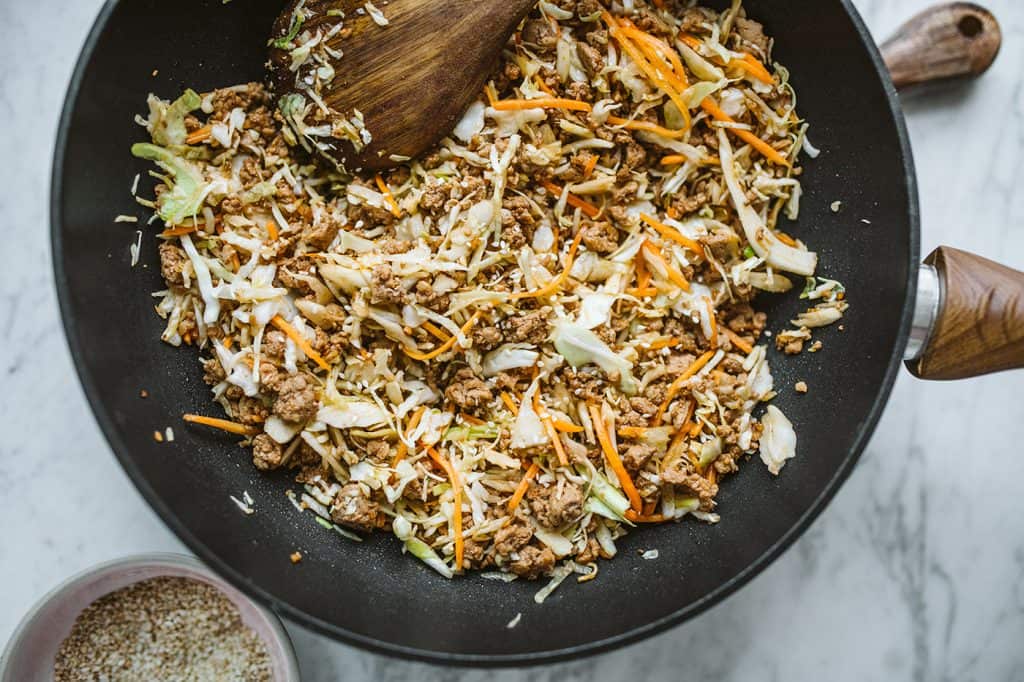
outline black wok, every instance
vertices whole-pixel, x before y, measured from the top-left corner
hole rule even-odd
[[[288,478],[259,476],[235,440],[184,427],[179,415],[208,408],[209,397],[194,353],[165,346],[148,292],[162,288],[153,229],[145,229],[140,266],[128,267],[135,227],[112,222],[118,213],[147,217],[128,194],[133,176],[148,169],[127,151],[145,133],[132,122],[150,91],[170,98],[186,87],[204,90],[263,77],[267,32],[283,3],[279,0],[109,1],[86,42],[69,90],[56,146],[52,192],[52,236],[56,278],[66,332],[86,394],[115,454],[150,504],[199,557],[242,588],[292,619],[343,641],[387,654],[453,664],[527,664],[577,657],[636,641],[694,616],[731,593],[767,566],[809,526],[850,472],[874,428],[901,365],[912,325],[919,266],[919,213],[911,154],[893,84],[865,27],[847,0],[747,0],[747,9],[777,40],[777,59],[789,67],[821,158],[806,163],[804,208],[799,223],[785,228],[820,251],[823,274],[846,283],[852,304],[842,330],[824,332],[822,352],[773,362],[778,387],[806,380],[812,393],[804,398],[783,390],[776,403],[792,418],[799,435],[799,455],[777,479],[754,461],[726,483],[719,497],[722,522],[714,526],[691,523],[645,528],[624,539],[618,559],[602,563],[599,579],[584,585],[566,584],[541,606],[531,599],[539,585],[519,581],[507,585],[470,576],[449,582],[401,552],[396,540],[381,533],[357,545],[325,531],[294,510],[284,494]],[[1000,343],[1000,368],[1021,363],[1024,327],[1019,316],[982,335],[967,324],[960,343]],[[763,299],[777,331],[803,306],[795,296]],[[915,76],[912,41],[895,45],[907,83]],[[246,517],[228,498],[247,490],[255,500],[256,514]],[[954,43],[979,39],[973,23],[943,34]],[[928,78],[958,70],[948,59],[924,63]],[[174,443],[155,443],[152,432],[170,425],[177,431]],[[942,300],[921,309],[921,337]],[[659,548],[658,561],[640,561],[637,549]],[[505,625],[520,611],[522,623],[511,631]],[[990,313],[1001,301],[998,291],[988,300]],[[288,558],[296,549],[305,556],[296,566]],[[837,216],[829,208],[838,199],[844,206]],[[996,367],[968,367],[961,375]]]

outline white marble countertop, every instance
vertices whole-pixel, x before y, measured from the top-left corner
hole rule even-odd
[[[678,680],[681,674],[708,682],[740,680],[1024,680],[1024,461],[1018,445],[1024,440],[1023,373],[1014,373],[954,384],[926,384],[901,375],[880,425],[860,465],[824,514],[792,549],[747,587],[698,619],[641,644],[603,656],[548,668],[490,673],[432,668],[371,655],[291,626],[306,680],[516,680]],[[0,1],[0,159],[0,212],[5,252],[14,256],[0,272],[3,399],[0,403],[0,502],[5,530],[0,549],[0,644],[34,601],[64,577],[99,562],[132,553],[184,549],[147,506],[118,465],[93,420],[75,376],[59,322],[50,264],[47,203],[52,145],[67,79],[101,0]],[[1002,22],[1007,44],[993,72],[966,93],[934,96],[908,104],[907,111],[920,178],[925,252],[941,243],[962,246],[1024,270],[1024,194],[1017,191],[1024,164],[1024,4],[1018,0],[989,1]],[[877,37],[885,37],[901,21],[928,4],[927,0],[854,0]]]

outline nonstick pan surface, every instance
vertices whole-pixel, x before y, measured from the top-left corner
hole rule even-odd
[[[747,11],[777,39],[776,59],[789,67],[819,158],[805,163],[802,218],[785,229],[820,252],[822,275],[845,282],[852,305],[842,326],[824,332],[822,352],[772,360],[781,408],[792,420],[799,436],[798,455],[776,479],[755,458],[725,483],[718,500],[722,521],[715,526],[691,523],[639,529],[621,542],[618,558],[601,564],[599,579],[583,585],[565,584],[541,606],[532,601],[539,583],[495,583],[472,575],[449,582],[402,552],[396,539],[380,533],[357,545],[325,531],[291,506],[283,491],[296,485],[285,476],[260,476],[234,439],[185,427],[179,415],[209,409],[209,396],[195,352],[165,346],[149,292],[162,288],[153,227],[145,230],[140,264],[132,269],[129,253],[135,227],[112,222],[117,214],[147,215],[130,197],[132,178],[142,172],[145,195],[147,165],[132,158],[128,148],[146,134],[132,122],[150,92],[172,98],[189,86],[199,91],[262,78],[268,32],[282,0],[129,1],[107,3],[89,37],[72,80],[59,130],[52,184],[52,235],[56,280],[67,336],[85,392],[115,454],[150,504],[196,554],[227,578],[284,615],[345,642],[388,654],[450,664],[505,665],[547,662],[590,654],[641,639],[692,617],[731,593],[767,566],[807,528],[851,470],[878,420],[898,370],[909,327],[918,256],[918,208],[911,154],[894,90],[864,24],[846,0],[747,0]],[[795,295],[761,300],[776,332],[803,307]],[[256,513],[246,517],[228,497],[246,491],[254,498]],[[176,431],[174,443],[156,443],[152,434],[171,425]],[[656,561],[641,561],[638,550],[656,548],[661,554]],[[806,397],[787,389],[802,379],[811,387]],[[520,611],[523,619],[514,630],[505,626]],[[305,558],[296,566],[288,557],[298,549]],[[838,216],[829,207],[837,199],[844,204]]]

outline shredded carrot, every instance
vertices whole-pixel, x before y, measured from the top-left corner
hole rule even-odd
[[[560,464],[563,466],[568,466],[568,460],[558,432],[555,428],[552,419],[545,406],[540,403],[539,390],[534,393],[533,400],[533,406],[536,413],[537,413],[554,448]]]
[[[376,183],[385,200],[389,205],[391,213],[396,217],[401,217],[401,211],[390,189],[384,180],[382,176],[378,173],[375,178]]]
[[[272,241],[276,241],[279,236],[279,232],[275,221],[268,221],[265,227],[269,237]]]
[[[708,467],[707,476],[707,480],[714,486],[717,482],[717,471],[712,464],[711,466]]]
[[[655,423],[660,423],[669,405],[681,389],[684,383],[692,377],[698,372],[711,360],[716,352],[709,350],[703,355],[691,364],[669,387],[667,391],[666,398],[660,406],[655,416]]]
[[[647,214],[640,214],[641,220],[654,229],[662,236],[681,245],[702,258],[705,254],[702,245],[698,242],[683,235],[676,229],[662,223]]]
[[[539,75],[534,77],[534,81],[538,88],[553,98],[556,98],[555,94],[547,85]]]
[[[207,125],[194,131],[186,136],[185,140],[186,144],[191,145],[197,144],[210,138],[212,133],[212,125]]]
[[[162,232],[157,236],[164,238],[180,236],[193,233],[198,229],[194,224],[192,225],[182,225],[171,228]]]
[[[688,130],[671,130],[662,126],[646,121],[641,121],[613,116],[608,116],[606,120],[610,124],[620,126],[627,129],[634,130],[639,130],[654,133],[670,139],[681,139],[688,134]]]
[[[717,318],[712,303],[709,298],[705,297],[704,302],[705,308],[709,316],[709,321],[711,329],[711,336],[708,340],[712,348],[718,348],[718,327]]]
[[[691,438],[697,437],[703,429],[704,425],[702,421],[697,420],[693,426],[690,430],[689,434]]]
[[[775,81],[772,75],[763,64],[752,55],[748,53],[744,53],[743,58],[730,61],[730,66],[734,66],[747,72],[757,80],[768,85],[774,85]]]
[[[409,437],[418,425],[426,411],[426,405],[419,407],[410,419],[404,433],[405,440],[399,438],[399,443],[396,449],[396,453],[391,464],[392,468],[396,467],[407,454],[408,448],[405,442]]]
[[[640,70],[659,88],[663,91],[675,105],[686,121],[682,130],[672,133],[679,137],[685,136],[690,129],[690,116],[689,109],[682,97],[681,90],[685,89],[685,85],[680,88],[683,83],[678,74],[673,74],[668,66],[656,54],[649,41],[641,38],[642,46],[638,46],[630,40],[627,31],[631,30],[630,26],[622,26],[608,11],[603,11],[601,17],[608,25],[611,34]],[[669,72],[664,76],[656,66],[648,60],[648,56],[662,64],[662,70]],[[632,27],[639,35],[648,35]],[[650,41],[658,41],[653,36],[649,36]]]
[[[231,350],[229,349],[232,347],[233,341],[233,337],[227,336],[223,341],[223,346],[227,349]]]
[[[476,426],[484,425],[486,422],[479,418],[461,411],[458,416],[466,423]]]
[[[688,161],[687,156],[677,154],[675,155],[668,155],[662,158],[659,163],[664,166],[679,165]],[[720,165],[720,160],[716,157],[710,156],[700,160],[700,163],[707,165]]]
[[[444,470],[448,476],[452,486],[454,498],[454,507],[452,517],[452,533],[454,537],[455,553],[455,571],[462,571],[464,555],[464,540],[462,536],[462,486],[460,477],[451,462],[443,457],[432,447],[427,447],[427,454]]]
[[[562,109],[585,112],[593,110],[590,104],[577,100],[564,98],[548,97],[549,98],[496,100],[491,105],[493,109],[500,111],[526,110],[540,108]]]
[[[650,283],[651,276],[644,259],[635,259],[635,265],[637,277],[637,289],[640,290],[647,289]]]
[[[553,418],[552,423],[555,429],[560,432],[569,433],[582,433],[585,429],[570,422]]]
[[[775,149],[748,130],[733,128],[726,129],[749,144],[772,162],[787,167],[791,167],[791,163]],[[714,102],[712,98],[708,97],[704,99],[701,105],[706,112],[718,121],[730,123],[736,122]]]
[[[414,359],[421,361],[431,360],[452,349],[456,344],[458,338],[453,336],[440,346],[434,350],[428,353],[422,353],[416,350],[403,348],[403,352]],[[467,334],[480,318],[481,314],[477,310],[461,329],[463,335]]]
[[[514,294],[509,299],[514,301],[526,298],[534,298],[547,296],[555,293],[560,289],[564,282],[568,277],[573,265],[574,259],[583,235],[583,230],[580,230],[571,245],[567,257],[566,263],[561,273],[546,285],[536,290]]]
[[[323,358],[320,354],[315,351],[303,335],[298,332],[294,327],[283,319],[279,314],[270,320],[272,324],[291,338],[296,345],[300,348],[307,357],[313,361],[324,370],[330,370],[330,366]]]
[[[624,427],[619,428],[617,432],[620,436],[628,438],[642,438],[648,429],[647,427],[624,426]]]
[[[699,51],[703,44],[700,40],[693,36],[688,34],[680,33],[678,39],[687,45],[695,51]]]
[[[646,350],[660,350],[664,348],[670,348],[678,345],[681,343],[680,339],[671,337],[658,340],[651,343],[646,346]]]
[[[566,199],[566,203],[574,208],[578,208],[586,215],[591,218],[595,217],[600,214],[600,209],[592,204],[569,192]],[[552,182],[544,182],[543,186],[556,197],[560,197],[565,189]]]
[[[634,523],[663,523],[673,519],[660,514],[639,514],[632,510],[627,510],[625,514],[626,519]]]
[[[535,460],[527,470],[516,489],[508,504],[508,513],[512,514],[520,503],[528,490],[530,482],[538,473],[540,469],[538,464]]]
[[[427,331],[443,342],[447,342],[452,336],[446,331],[438,327],[429,321],[424,321],[421,326]]]
[[[253,436],[260,431],[255,427],[227,420],[200,415],[192,414],[184,414],[183,418],[186,422],[199,424],[222,430],[234,434],[246,436]]]
[[[660,251],[653,243],[648,240],[644,242],[642,248],[648,260],[670,280],[684,291],[690,291],[690,284],[676,267],[665,260]]]
[[[651,297],[656,296],[659,290],[655,287],[645,287],[643,288],[637,287],[628,289],[624,292],[630,295],[638,298]]]
[[[651,500],[644,503],[642,511],[642,516],[648,516],[652,515],[657,504],[656,500]]]
[[[798,245],[796,241],[789,235],[781,231],[777,231],[773,234],[781,241],[788,246],[796,248]]]
[[[514,400],[511,395],[507,392],[503,391],[500,395],[501,398],[509,410],[514,416],[518,416],[518,408]]]
[[[598,155],[591,155],[586,164],[583,171],[583,175],[584,179],[589,179],[593,173],[598,161]]]
[[[642,508],[642,502],[639,494],[631,478],[623,465],[618,453],[612,445],[608,430],[601,413],[600,407],[595,404],[589,404],[588,409],[600,444],[613,471],[616,475],[624,492],[629,500],[633,509],[639,512]]]
[[[652,61],[661,62],[661,66],[670,67],[672,74],[666,78],[676,89],[679,94],[685,91],[689,86],[684,67],[677,52],[670,46],[660,39],[639,29],[628,19],[623,19],[621,31],[624,35],[641,43],[640,48]]]
[[[741,337],[733,331],[727,327],[723,327],[723,330],[733,345],[748,355],[752,352],[753,347]]]

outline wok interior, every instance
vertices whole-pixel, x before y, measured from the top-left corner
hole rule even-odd
[[[693,522],[641,529],[619,542],[620,556],[601,565],[598,579],[585,585],[565,584],[542,606],[531,599],[541,584],[520,581],[506,584],[471,576],[448,581],[401,552],[399,541],[381,532],[358,545],[326,531],[291,506],[283,491],[297,487],[286,475],[260,476],[234,439],[182,425],[180,414],[213,410],[194,349],[174,349],[158,341],[162,328],[148,293],[162,288],[153,226],[144,228],[140,265],[130,270],[128,248],[137,226],[113,223],[119,213],[149,217],[128,193],[135,173],[143,172],[140,195],[152,195],[145,164],[130,157],[129,146],[145,137],[132,118],[143,111],[148,91],[173,99],[185,86],[201,90],[262,78],[266,37],[282,0],[204,1],[181,6],[155,0],[131,0],[116,7],[99,37],[70,110],[62,168],[58,157],[54,202],[55,258],[66,323],[79,370],[96,413],[117,454],[153,505],[197,553],[242,586],[272,600],[288,614],[347,640],[389,652],[446,660],[522,661],[555,658],[607,640],[624,641],[703,608],[776,551],[781,541],[800,530],[853,462],[888,391],[887,372],[895,365],[911,263],[916,254],[916,207],[888,97],[856,27],[839,0],[747,0],[747,11],[777,39],[776,59],[791,69],[800,111],[811,123],[810,138],[823,154],[805,162],[803,211],[798,223],[784,228],[821,253],[821,275],[845,282],[852,305],[841,332],[834,328],[823,334],[824,350],[790,359],[772,355],[780,408],[795,422],[799,454],[776,480],[755,457],[724,485],[718,499],[722,521],[714,527]],[[793,295],[760,300],[776,332],[806,304]],[[248,490],[257,513],[246,517],[228,498]],[[152,432],[170,425],[178,435],[173,443],[155,443]],[[791,388],[798,379],[808,382],[810,394],[798,397]],[[659,559],[643,562],[636,551],[655,548]],[[509,631],[505,624],[522,611],[521,625]],[[296,566],[288,558],[298,549],[305,558]],[[829,204],[842,200],[842,213],[833,215]]]

